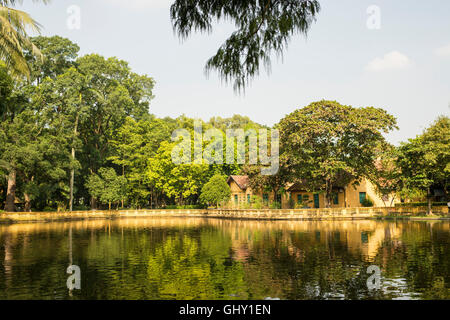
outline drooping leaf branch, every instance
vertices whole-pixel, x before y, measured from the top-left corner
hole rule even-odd
[[[213,22],[226,21],[232,21],[237,28],[219,49],[216,54],[207,61],[205,69],[207,75],[212,71],[217,71],[220,77],[228,83],[232,82],[234,90],[238,92],[243,91],[252,79],[259,74],[262,63],[269,72],[272,54],[283,55],[291,38],[296,34],[302,34],[306,35],[311,25],[314,21],[320,9],[320,3],[314,0],[176,0],[171,9],[171,17],[174,30],[180,38],[185,39],[194,32],[212,32]]]

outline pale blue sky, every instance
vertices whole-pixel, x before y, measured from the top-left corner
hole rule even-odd
[[[414,137],[439,116],[450,112],[450,1],[438,0],[419,1],[415,0],[321,0],[322,9],[306,40],[303,36],[294,37],[282,61],[274,59],[270,76],[263,71],[247,90],[245,95],[236,95],[230,86],[225,85],[213,74],[208,80],[203,72],[205,62],[233,30],[232,25],[219,24],[211,35],[196,35],[182,43],[173,33],[169,16],[169,0],[54,0],[49,6],[28,2],[22,7],[44,26],[43,35],[60,35],[69,38],[80,45],[82,54],[97,53],[107,56],[116,56],[129,62],[134,71],[150,75],[156,80],[155,95],[150,111],[158,116],[176,117],[182,114],[207,120],[213,116],[227,117],[236,114],[246,115],[260,123],[272,125],[289,113],[316,100],[327,99],[354,106],[372,106],[384,108],[398,118],[400,130],[389,135],[388,139],[394,143]],[[67,26],[67,8],[77,4],[81,9],[81,30],[70,30]],[[371,30],[367,26],[367,7],[377,5],[381,10],[381,30]]]

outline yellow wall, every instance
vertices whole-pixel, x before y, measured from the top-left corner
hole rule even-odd
[[[362,207],[359,196],[360,192],[365,192],[367,197],[370,197],[373,201],[375,207],[384,207],[385,205],[382,199],[378,196],[372,183],[367,180],[362,180],[360,184],[355,187],[351,184],[346,187],[344,192],[338,192],[338,205],[332,203],[331,208],[356,207]],[[247,206],[247,195],[263,198],[263,192],[253,192],[250,187],[243,191],[234,181],[231,181],[230,185],[232,196],[228,207],[235,208]],[[291,195],[295,205],[297,202],[297,197],[300,193],[304,199],[305,195],[309,195],[309,203],[308,207],[314,208],[314,192],[292,192]],[[289,193],[282,195],[282,208],[289,209]],[[319,195],[319,202],[320,208],[325,208],[325,194],[322,192],[317,192]],[[269,203],[274,202],[274,192],[269,193]],[[239,200],[238,205],[235,204],[235,195],[238,195]],[[392,196],[386,202],[387,207],[391,204]],[[398,202],[398,199],[392,203]]]
[[[247,195],[253,196],[253,194],[251,190],[251,188],[247,188],[247,190],[243,190],[233,181],[232,180],[230,184],[231,193],[231,197],[229,205],[233,208],[241,207],[246,205],[248,201],[247,199]],[[238,197],[238,203],[236,206],[235,199],[235,195],[239,196]]]
[[[387,198],[385,202],[383,202],[382,198],[376,193],[374,185],[367,179],[363,179],[360,184],[361,185],[355,186],[349,185],[346,189],[348,207],[360,207],[361,205],[359,201],[359,192],[366,192],[366,194],[374,203],[374,207],[379,207],[390,206],[392,198],[392,196]],[[397,199],[392,202],[392,205],[400,201]]]

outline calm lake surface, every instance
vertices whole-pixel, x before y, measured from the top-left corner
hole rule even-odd
[[[98,220],[72,222],[0,225],[0,299],[262,299],[270,297],[284,299],[450,299],[450,221],[423,222],[349,221],[278,221],[243,221],[195,218],[143,218],[138,219]],[[81,289],[69,291],[66,284],[69,276],[66,271],[69,265],[78,265],[81,271]],[[367,268],[374,265],[381,269],[381,288],[369,290],[367,284],[368,277]]]

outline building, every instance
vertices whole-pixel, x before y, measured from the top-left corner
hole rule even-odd
[[[357,185],[350,184],[344,187],[336,187],[333,191],[334,196],[331,207],[335,208],[356,207],[362,207],[364,202],[368,199],[372,200],[375,207],[380,207],[389,206],[393,199],[390,197],[383,199],[377,194],[373,185],[369,180],[364,179]],[[229,205],[232,208],[244,208],[250,206],[254,196],[259,197],[265,206],[269,206],[275,199],[273,192],[270,193],[251,189],[248,176],[238,176],[234,175],[229,177],[227,181],[231,190],[231,197]],[[325,208],[325,193],[320,191],[316,192],[310,192],[297,183],[286,186],[286,192],[277,195],[276,199],[283,209],[292,208]]]

